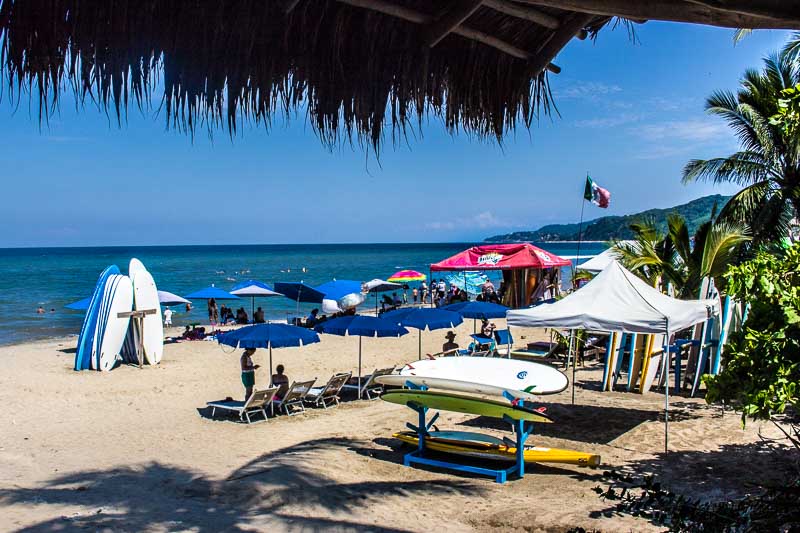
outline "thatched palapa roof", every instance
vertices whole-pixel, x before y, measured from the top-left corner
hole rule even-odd
[[[198,126],[226,128],[233,133],[242,119],[269,125],[272,117],[306,107],[312,125],[327,145],[346,138],[379,147],[387,121],[396,135],[431,113],[442,117],[447,129],[500,139],[520,123],[529,127],[540,111],[547,112],[551,104],[546,77],[561,70],[551,62],[570,39],[591,37],[617,16],[636,22],[652,19],[754,28],[800,28],[799,0],[455,0],[55,0],[0,0],[0,66],[7,86],[6,97],[16,99],[27,93],[39,106],[41,119],[53,111],[64,88],[71,87],[81,102],[92,100],[123,118],[131,100],[141,106],[162,102],[168,125],[193,133]]]

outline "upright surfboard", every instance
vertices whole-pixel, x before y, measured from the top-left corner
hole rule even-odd
[[[85,370],[91,368],[91,360],[97,324],[98,314],[109,277],[120,272],[119,268],[115,265],[110,265],[100,274],[93,293],[78,337],[74,367],[75,370]]]
[[[490,417],[502,419],[505,414],[514,419],[532,422],[552,423],[552,419],[542,412],[520,405],[514,405],[506,401],[502,402],[457,394],[418,390],[390,390],[381,395],[381,400],[402,405],[415,404],[419,406],[438,410],[449,411]]]
[[[731,327],[733,311],[733,303],[730,296],[726,296],[724,300],[720,321],[721,321],[720,334],[713,358],[711,364],[711,374],[718,375],[721,367],[721,358],[724,346],[727,341],[728,335]]]
[[[463,356],[465,357],[448,357],[410,362],[402,368],[399,376],[381,376],[380,383],[403,386],[407,380],[418,385],[470,393],[502,395],[504,390],[519,397],[554,394],[564,391],[568,385],[568,378],[563,373],[551,366],[539,363],[510,359]]]
[[[158,364],[161,360],[163,352],[163,327],[161,307],[159,302],[156,285],[152,276],[138,259],[134,258],[130,260],[129,273],[133,285],[134,297],[134,309],[138,311],[156,309],[156,314],[144,315],[142,331],[136,331],[141,338],[145,361],[150,364]]]
[[[94,344],[94,351],[92,359],[92,368],[102,371],[109,371],[114,367],[121,351],[130,321],[129,317],[118,317],[119,313],[131,311],[133,306],[133,288],[129,276],[115,275],[109,278],[109,287],[105,292],[98,319],[97,331]]]
[[[607,349],[607,353],[606,362],[604,368],[602,391],[609,391],[613,389],[614,376],[617,366],[617,362],[622,339],[622,333],[618,332],[613,332],[609,338]]]
[[[631,349],[631,354],[629,364],[627,390],[631,391],[635,388],[639,381],[639,376],[641,371],[644,352],[647,346],[648,338],[647,334],[632,334]]]
[[[640,389],[639,393],[644,393],[650,390],[655,379],[661,368],[663,355],[664,334],[651,334],[643,363]]]

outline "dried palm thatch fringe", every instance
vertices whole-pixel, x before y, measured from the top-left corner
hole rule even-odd
[[[40,121],[52,113],[64,89],[71,88],[82,105],[91,100],[123,121],[129,103],[145,108],[160,99],[168,126],[194,134],[198,127],[227,129],[233,136],[241,120],[269,125],[275,116],[290,116],[304,107],[315,130],[325,144],[332,147],[343,141],[364,143],[379,151],[385,124],[390,123],[393,141],[403,137],[408,127],[420,127],[426,115],[440,116],[449,132],[459,131],[499,140],[520,123],[528,128],[541,112],[551,112],[551,102],[546,73],[540,68],[531,71],[530,63],[459,35],[449,34],[431,48],[426,45],[426,26],[332,0],[300,0],[287,14],[285,1],[251,0],[116,0],[112,2],[79,0],[0,0],[0,67],[12,99],[25,94],[39,106]],[[557,31],[483,6],[465,20],[470,29],[494,36],[536,57]],[[436,19],[451,3],[438,0],[392,0]],[[591,15],[581,29],[594,35],[610,18]],[[560,19],[571,14],[552,8],[541,8],[542,15]],[[163,100],[153,93],[163,90]]]

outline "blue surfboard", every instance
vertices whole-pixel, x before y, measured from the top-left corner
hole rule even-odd
[[[74,368],[76,370],[83,370],[91,368],[91,359],[93,343],[97,327],[97,323],[100,307],[102,303],[107,280],[111,275],[120,274],[119,268],[115,265],[111,265],[104,270],[100,275],[90,301],[78,339],[77,344]]]

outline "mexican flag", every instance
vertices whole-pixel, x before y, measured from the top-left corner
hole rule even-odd
[[[602,208],[608,208],[611,196],[609,191],[601,187],[587,175],[587,179],[585,187],[584,196],[585,200],[589,201]]]

